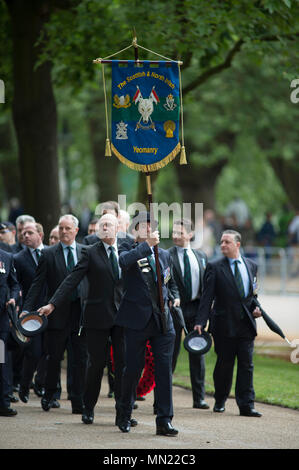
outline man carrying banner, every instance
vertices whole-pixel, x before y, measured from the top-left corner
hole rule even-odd
[[[159,235],[157,231],[151,231],[157,227],[157,222],[151,224],[149,212],[141,212],[133,221],[133,228],[137,230],[136,242],[125,241],[120,249],[119,262],[124,278],[124,294],[116,320],[117,324],[125,327],[125,340],[126,344],[125,367],[122,384],[121,409],[121,417],[118,425],[121,432],[129,432],[131,415],[136,389],[144,364],[146,342],[150,341],[154,357],[155,379],[156,384],[155,397],[155,405],[157,413],[156,422],[156,435],[174,436],[179,433],[171,424],[173,414],[172,391],[172,358],[175,336],[172,319],[168,307],[168,292],[170,288],[174,298],[179,299],[179,294],[177,288],[171,277],[170,258],[169,253],[162,249],[158,250],[161,273],[162,290],[164,305],[164,317],[163,322],[159,301],[157,285],[157,277],[152,248],[159,243]],[[166,327],[166,331],[162,333],[162,322]]]

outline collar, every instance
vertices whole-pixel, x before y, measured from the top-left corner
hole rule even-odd
[[[41,243],[38,247],[34,248],[30,247],[28,247],[30,250],[32,254],[33,251],[34,253],[36,249],[40,250],[40,251],[44,249],[44,245]]]
[[[229,264],[230,262],[230,266],[232,266],[235,261],[240,261],[238,262],[242,263],[242,258],[240,254],[238,258],[228,258]]]
[[[106,243],[103,240],[102,242],[107,252],[109,251],[110,246],[113,246],[117,254],[118,251],[117,242],[116,238],[114,244],[110,245]]]
[[[61,243],[63,250],[64,250],[70,246],[73,250],[76,250],[76,242],[75,239],[71,245],[67,245],[62,242]]]
[[[188,252],[191,248],[190,242],[186,247],[182,247],[175,245],[177,250],[179,253],[183,253],[186,248]]]

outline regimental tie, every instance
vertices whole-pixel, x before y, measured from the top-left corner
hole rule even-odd
[[[184,249],[184,255],[183,259],[184,263],[184,282],[186,297],[187,301],[190,301],[192,298],[192,288],[191,269],[189,257],[187,251],[187,249]]]
[[[74,268],[75,265],[74,258],[72,251],[72,247],[70,246],[68,246],[67,249],[68,249],[67,260],[67,270],[70,271]]]
[[[235,267],[234,276],[235,274],[235,279],[240,296],[243,298],[245,297],[245,293],[244,286],[241,274],[238,266],[239,260],[235,260],[237,261],[234,261]]]
[[[113,276],[115,281],[118,281],[119,279],[119,272],[118,263],[115,252],[115,248],[112,246],[109,247],[110,252],[110,256],[109,256],[112,268]]]
[[[34,250],[36,257],[37,264],[39,261],[39,259],[41,255],[41,250],[37,248],[37,249]]]
[[[74,257],[73,255],[72,248],[73,247],[69,246],[66,248],[68,249],[67,260],[67,269],[70,273],[71,272],[75,265]],[[78,289],[76,288],[72,291],[70,299],[71,301],[75,301],[78,297]]]
[[[148,255],[147,259],[149,263],[150,267],[151,266],[153,277],[156,283],[157,279],[157,275],[156,266],[155,260],[153,255],[149,256]]]

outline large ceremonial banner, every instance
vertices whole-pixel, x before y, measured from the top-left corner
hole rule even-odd
[[[124,62],[112,61],[112,97],[111,150],[120,160],[132,169],[147,172],[158,170],[168,164],[179,153],[181,146],[179,140],[180,94],[179,63],[162,61],[157,62],[143,61],[139,64],[129,60]]]

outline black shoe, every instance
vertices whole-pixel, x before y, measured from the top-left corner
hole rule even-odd
[[[10,417],[13,416],[17,415],[17,411],[14,409],[7,407],[9,408],[0,408],[0,416]]]
[[[119,412],[116,413],[115,421],[115,425],[118,426],[120,425],[118,424],[122,422],[122,414]],[[132,427],[136,427],[138,425],[138,421],[137,420],[133,418],[129,418],[131,428]]]
[[[203,400],[202,400],[198,402],[193,404],[193,408],[200,409],[208,409],[210,408],[208,404]]]
[[[49,411],[53,404],[54,403],[53,400],[50,400],[43,397],[41,400],[41,405],[43,410],[45,411]]]
[[[51,407],[57,409],[61,407],[61,406],[58,400],[57,399],[53,399],[55,400],[52,400],[51,405]]]
[[[215,403],[213,410],[213,411],[218,413],[222,413],[226,410],[225,409],[224,405]]]
[[[139,401],[144,401],[147,399],[145,397],[141,396],[137,396],[136,400]]]
[[[94,420],[94,412],[89,412],[85,411],[82,415],[82,422],[85,424],[92,424]]]
[[[260,417],[263,415],[257,411],[253,408],[252,409],[248,408],[250,409],[240,409],[240,416],[255,417]]]
[[[35,394],[39,397],[43,397],[45,391],[43,387],[35,383],[33,383],[32,386],[33,389]]]
[[[24,403],[28,403],[29,399],[29,390],[25,390],[24,388],[20,387],[20,389],[18,393],[20,400]]]
[[[113,398],[114,393],[111,391],[110,390],[107,396],[109,398]]]
[[[15,395],[11,394],[10,396],[9,394],[9,398],[11,403],[15,403],[19,402],[19,397],[18,399]]]
[[[174,428],[170,422],[165,423],[160,425],[157,425],[156,430],[156,435],[171,436],[175,436],[178,434],[178,430]]]
[[[131,420],[129,419],[123,419],[119,421],[118,424],[119,429],[124,433],[126,433],[130,432],[131,426]]]

